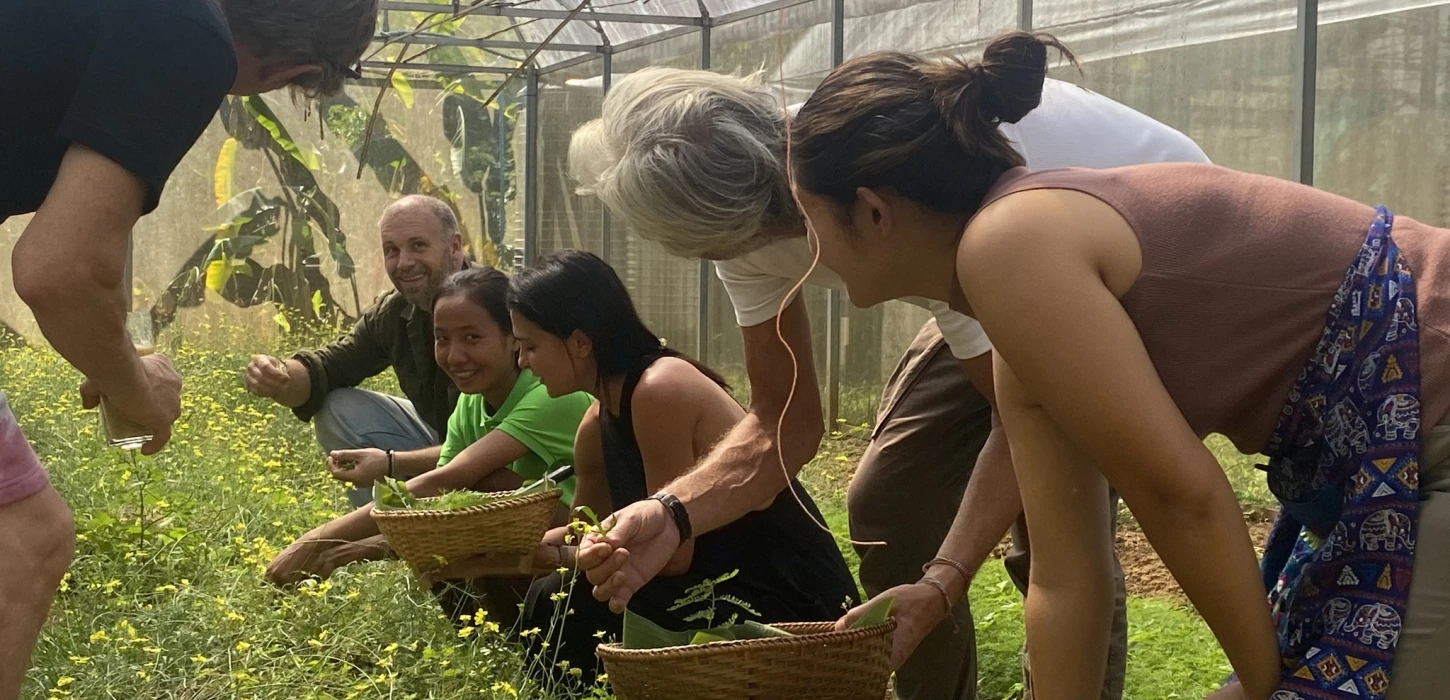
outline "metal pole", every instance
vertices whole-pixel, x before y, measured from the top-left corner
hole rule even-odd
[[[1032,31],[1034,19],[1033,16],[1033,0],[1018,0],[1018,29],[1022,31]]]
[[[700,259],[697,276],[697,329],[696,358],[703,363],[707,363],[711,360],[709,351],[711,342],[710,325],[710,295],[711,279],[714,273],[709,261]],[[700,47],[699,65],[702,70],[710,70],[712,62],[711,48],[712,40],[712,22],[709,17],[705,16],[699,33]]]
[[[538,146],[540,114],[539,105],[539,77],[537,71],[529,70],[527,77],[524,98],[526,125],[524,154],[525,160],[524,185],[524,265],[530,265],[538,254],[538,221],[539,215],[538,186]]]
[[[832,0],[831,38],[832,46],[832,67],[841,65],[845,61],[844,48],[844,36],[845,4],[844,0]]]
[[[843,347],[842,336],[842,315],[844,307],[840,290],[833,289],[828,293],[827,304],[827,358],[826,367],[827,399],[827,431],[834,429],[840,416],[841,357]],[[832,48],[832,66],[839,66],[845,59],[844,40],[845,0],[832,0],[831,42]]]
[[[501,231],[491,232],[501,243],[508,228],[506,215],[507,207],[507,153],[506,148],[508,129],[506,113],[508,105],[514,103],[511,98],[507,104],[501,104],[496,111],[495,162],[494,168],[497,176],[498,195],[496,199],[497,215],[494,219],[501,223]],[[504,269],[512,269],[515,260],[499,260]]]
[[[611,261],[612,238],[611,216],[607,207],[601,207],[601,232],[600,257],[607,262]],[[607,51],[602,54],[602,97],[606,98],[612,85],[612,52]]]
[[[1296,88],[1293,95],[1296,127],[1293,157],[1294,179],[1301,183],[1312,185],[1314,180],[1314,152],[1317,79],[1318,0],[1298,0],[1296,35],[1294,83]]]

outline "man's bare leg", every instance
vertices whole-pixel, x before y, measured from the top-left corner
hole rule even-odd
[[[0,506],[0,700],[18,700],[23,680],[30,664],[33,647],[48,616],[54,595],[71,561],[74,549],[74,523],[68,506],[54,488],[48,485],[39,492],[19,501]]]

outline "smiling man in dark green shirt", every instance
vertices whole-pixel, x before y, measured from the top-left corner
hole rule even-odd
[[[348,335],[321,349],[297,353],[285,361],[265,355],[254,356],[244,375],[248,391],[291,408],[299,419],[312,421],[320,445],[334,464],[353,463],[344,473],[359,487],[348,494],[354,508],[370,502],[372,482],[389,475],[402,479],[433,469],[439,463],[440,443],[460,393],[434,359],[431,303],[448,275],[467,266],[456,216],[448,205],[435,198],[412,194],[393,203],[384,212],[379,223],[385,267],[394,287],[366,312]],[[406,399],[356,388],[358,384],[392,367]]]

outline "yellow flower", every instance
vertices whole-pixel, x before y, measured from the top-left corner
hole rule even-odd
[[[243,615],[234,611],[228,611],[225,616],[227,620],[240,622],[246,619]]]
[[[81,665],[89,663],[91,657],[78,656],[72,655],[68,657],[70,661],[78,665]]]
[[[90,642],[94,643],[102,641],[106,641],[110,639],[109,635],[107,634],[105,630],[97,630],[90,635]]]
[[[476,626],[483,624],[487,616],[487,611],[481,608],[475,612],[473,616],[473,621]]]
[[[457,634],[461,638],[465,639],[471,637],[475,630],[475,627],[471,626],[467,626],[460,628]]]
[[[238,652],[245,652],[252,647],[248,642],[244,641],[238,641],[234,649]]]
[[[210,660],[208,657],[198,654],[192,657],[191,656],[191,661],[200,664],[204,664]]]
[[[76,680],[72,677],[64,676],[57,680],[55,688],[62,688],[70,685]]]

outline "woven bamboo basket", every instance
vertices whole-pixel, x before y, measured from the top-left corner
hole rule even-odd
[[[896,621],[890,620],[878,626],[832,632],[833,623],[786,623],[773,625],[796,636],[722,642],[705,645],[643,650],[625,649],[615,644],[602,644],[597,649],[616,697],[622,700],[880,700],[886,696],[890,672],[891,635]]]
[[[556,488],[538,493],[459,510],[429,510],[425,509],[373,510],[372,517],[391,548],[404,560],[425,586],[431,583],[431,575],[443,567],[444,563],[468,556],[489,555],[531,557],[552,522],[562,491]],[[424,504],[432,499],[419,499]]]

